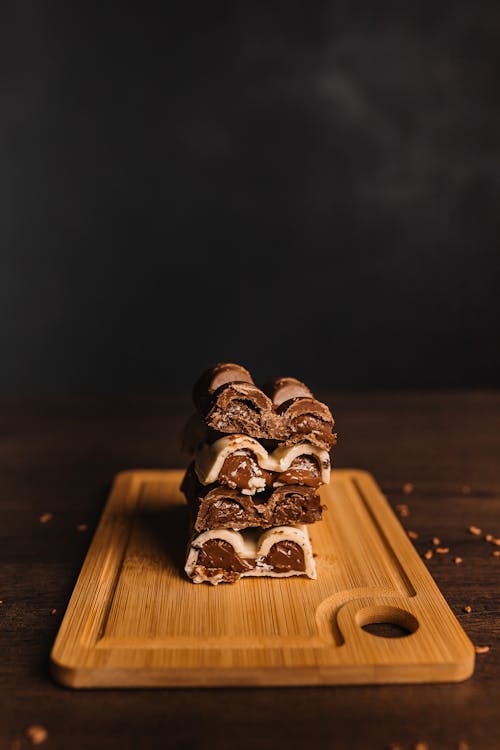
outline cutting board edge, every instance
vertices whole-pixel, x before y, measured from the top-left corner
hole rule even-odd
[[[461,661],[428,665],[432,675],[426,673],[426,664],[410,665],[411,670],[423,672],[421,676],[417,675],[400,677],[397,673],[402,665],[373,665],[369,675],[362,676],[359,666],[355,668],[339,666],[248,667],[184,668],[140,668],[142,676],[135,680],[130,668],[106,670],[100,667],[78,665],[64,660],[65,643],[62,634],[67,614],[72,608],[72,596],[52,649],[50,657],[51,674],[58,683],[70,688],[115,687],[176,687],[255,686],[379,684],[421,684],[437,682],[459,682],[468,679],[473,674],[475,661],[474,647],[429,573],[436,591],[463,634]],[[161,481],[167,472],[182,477],[183,469],[127,469],[115,475],[95,533],[75,585],[75,590],[85,572],[86,564],[103,519],[118,498],[135,499],[135,493],[131,491],[145,481]],[[398,525],[399,520],[371,473],[363,469],[342,468],[333,470],[333,475],[354,475],[368,479],[378,495],[377,504],[381,500]],[[80,643],[76,655],[85,662],[85,653],[93,650]],[[406,536],[403,543],[409,545],[418,562],[418,555]]]
[[[269,687],[331,686],[370,685],[440,684],[465,682],[473,675],[475,658],[473,654],[461,663],[434,665],[408,665],[405,676],[399,673],[400,668],[389,665],[366,665],[365,673],[357,669],[338,667],[244,668],[162,669],[139,669],[133,678],[128,668],[103,671],[101,667],[88,669],[64,664],[51,657],[50,670],[52,678],[60,685],[73,689],[123,688],[126,677],[126,688],[157,688]]]

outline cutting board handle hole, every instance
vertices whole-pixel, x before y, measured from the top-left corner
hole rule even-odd
[[[406,611],[399,608],[383,605],[385,606],[377,606],[367,607],[361,610],[356,613],[356,623],[360,626],[362,630],[374,636],[386,638],[400,638],[408,636],[414,633],[418,628],[418,621],[413,615]]]

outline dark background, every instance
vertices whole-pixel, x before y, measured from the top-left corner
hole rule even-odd
[[[499,384],[500,248],[500,5],[496,2],[336,2],[125,4],[27,0],[0,4],[0,391],[176,390],[190,385],[202,367],[223,358],[243,362],[259,379],[274,374],[294,374],[319,387],[470,386]]]

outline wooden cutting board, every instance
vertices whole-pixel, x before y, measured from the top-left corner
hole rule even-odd
[[[464,680],[474,672],[474,649],[370,474],[355,470],[335,470],[330,484],[320,490],[326,507],[323,521],[309,527],[317,564],[318,579],[245,579],[233,585],[195,585],[183,575],[188,513],[179,489],[182,471],[132,471],[117,476],[62,623],[51,655],[52,673],[59,682],[72,687],[245,686],[436,682]],[[373,623],[390,623],[409,631],[405,637],[380,637],[363,629]]]

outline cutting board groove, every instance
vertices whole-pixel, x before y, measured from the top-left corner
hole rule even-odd
[[[52,673],[59,682],[72,687],[126,687],[350,684],[460,681],[473,674],[475,651],[371,476],[364,471],[334,470],[331,484],[321,489],[325,510],[323,521],[309,527],[318,570],[318,579],[245,579],[234,585],[194,585],[183,574],[188,512],[179,489],[182,471],[127,471],[117,476],[63,620],[51,656]],[[383,622],[403,627],[409,634],[399,638],[379,637],[362,629],[368,624]]]

